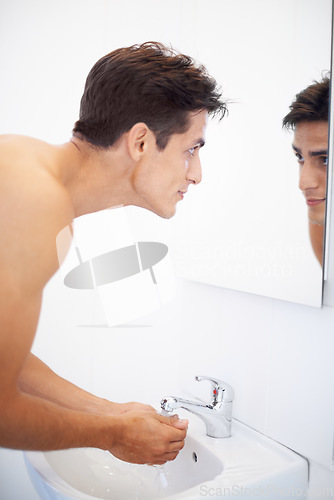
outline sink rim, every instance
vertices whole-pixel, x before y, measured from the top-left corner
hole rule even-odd
[[[211,480],[203,482],[209,488],[231,488],[236,485],[240,485],[245,488],[259,483],[268,485],[271,478],[288,471],[299,470],[303,465],[306,469],[306,475],[308,471],[308,464],[307,460],[288,448],[233,418],[232,425],[232,437],[224,439],[212,438],[205,435],[205,428],[202,421],[195,416],[187,414],[189,422],[189,435],[193,440],[213,453],[222,462],[222,472]],[[66,482],[53,468],[48,462],[44,452],[25,451],[25,459],[39,476],[53,489],[63,495],[68,495],[74,499],[89,500],[102,498],[81,491]],[[199,498],[199,490],[201,485],[198,484],[175,493],[161,497],[170,500],[190,500]],[[266,455],[273,458],[273,463],[268,462],[263,466],[263,462],[248,464],[247,457],[254,462],[254,450],[259,454],[259,458]],[[240,458],[242,449],[246,456],[245,466],[240,465]],[[67,450],[58,450],[58,452],[66,453]],[[240,474],[244,477],[240,480]],[[250,465],[256,468],[251,469]]]
[[[76,499],[87,500],[98,499],[103,500],[104,497],[95,496],[78,489],[65,480],[53,467],[47,458],[48,453],[61,454],[71,450],[63,449],[65,450],[55,450],[50,452],[32,451],[24,451],[25,461],[29,470],[31,466],[40,478],[46,482],[49,487],[63,495],[69,495]],[[210,448],[206,443],[206,436],[204,436],[204,442],[198,436],[194,437],[192,432],[189,436],[191,439],[191,446],[198,452],[198,447],[204,448],[206,452],[213,455],[214,460],[223,468],[222,461]],[[178,491],[161,497],[161,500],[165,499],[184,498],[184,495],[194,487],[198,487],[203,483],[198,483],[195,485]],[[77,448],[72,450],[81,451],[88,450],[93,448]],[[138,465],[138,467],[149,467],[144,464],[142,465]],[[128,464],[131,466],[136,466],[136,464]],[[170,464],[175,463],[172,460]],[[212,480],[213,480],[218,476],[216,475]],[[204,482],[211,482],[211,478],[210,480]]]

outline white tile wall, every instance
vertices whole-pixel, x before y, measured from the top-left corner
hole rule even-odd
[[[321,310],[289,304],[277,303],[273,311],[272,353],[270,379],[270,396],[268,401],[269,411],[268,416],[267,433],[275,438],[303,454],[327,466],[331,466],[333,449],[334,411],[334,366],[333,362],[334,342],[334,309],[325,307]]]

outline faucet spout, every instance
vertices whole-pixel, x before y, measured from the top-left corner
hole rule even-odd
[[[162,399],[161,404],[161,408],[168,412],[173,412],[175,409],[180,408],[184,409],[198,416],[204,421],[206,428],[206,434],[211,437],[218,438],[226,438],[231,436],[232,406],[232,402],[222,403],[216,405],[201,403],[172,396]]]
[[[184,409],[200,417],[204,422],[206,426],[206,432],[208,436],[216,438],[226,438],[231,436],[232,411],[232,407],[234,396],[233,388],[221,380],[205,376],[196,376],[195,380],[199,382],[205,380],[210,381],[212,385],[211,400],[210,404],[201,403],[173,396],[165,398],[161,400],[161,408],[168,412],[172,412],[178,408]]]
[[[200,407],[202,412],[204,409],[208,406],[203,403],[196,402],[185,399],[172,396],[165,398],[161,400],[161,408],[168,412],[173,412],[175,409],[180,408],[193,412],[196,407],[199,411]]]

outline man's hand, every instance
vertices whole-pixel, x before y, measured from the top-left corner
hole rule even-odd
[[[180,450],[183,448],[187,432],[188,422],[184,420],[179,420],[178,416],[166,417],[151,411],[129,411],[118,417],[118,425],[114,428],[113,437],[113,445],[109,451],[116,457],[126,462],[142,464],[163,464],[176,458]]]

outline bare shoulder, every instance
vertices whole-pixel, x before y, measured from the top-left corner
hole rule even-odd
[[[8,195],[16,193],[17,198],[20,196],[24,197],[33,195],[31,208],[42,203],[51,204],[57,201],[58,196],[65,211],[56,212],[60,215],[64,212],[64,216],[67,207],[71,212],[71,203],[68,193],[57,174],[57,147],[46,143],[40,140],[23,136],[7,135],[0,135],[0,188],[4,185],[13,189],[6,192]],[[16,185],[19,189],[15,190]],[[35,196],[38,191],[38,197]],[[47,197],[51,195],[51,199]]]
[[[21,135],[9,134],[7,135],[0,135],[0,167],[6,165],[9,160],[13,164],[23,164],[33,158],[45,156],[52,155],[51,151],[55,147],[43,141],[35,138]]]
[[[11,272],[7,279],[13,279],[25,289],[42,288],[58,267],[58,261],[56,247],[56,238],[58,234],[66,225],[70,224],[73,218],[73,209],[69,195],[57,174],[57,148],[42,141],[20,136],[0,136],[0,226],[4,244],[0,247],[0,260],[2,273]]]

